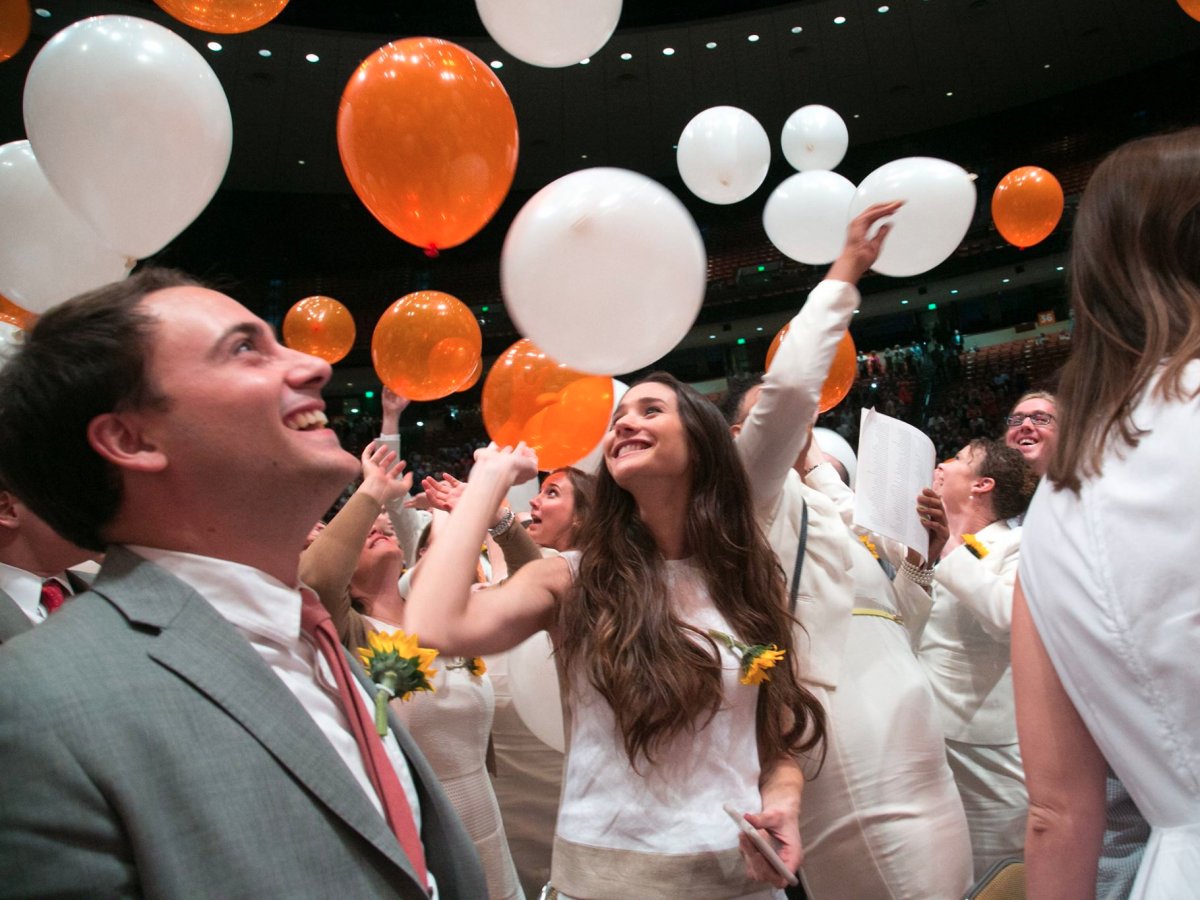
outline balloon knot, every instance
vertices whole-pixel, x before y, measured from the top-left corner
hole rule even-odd
[[[437,258],[439,255],[439,251],[436,245],[430,243],[424,250],[425,255],[429,258]]]

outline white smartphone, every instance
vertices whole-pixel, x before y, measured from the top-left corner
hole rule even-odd
[[[778,873],[786,879],[789,886],[796,886],[799,882],[795,874],[788,867],[759,831],[750,824],[739,811],[730,804],[726,803],[722,806],[726,813],[738,826],[742,833],[747,835],[756,848]]]

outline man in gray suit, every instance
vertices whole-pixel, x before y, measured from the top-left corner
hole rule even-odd
[[[92,555],[58,535],[15,496],[0,475],[0,644],[32,628],[51,612],[43,602],[43,582],[56,581],[66,598],[87,589],[87,581],[68,569],[89,559]]]
[[[323,662],[300,623],[304,595],[296,575],[299,550],[310,527],[353,477],[359,465],[326,426],[319,392],[331,374],[327,363],[278,345],[268,326],[235,301],[171,272],[149,270],[48,311],[0,376],[0,465],[17,495],[58,532],[86,548],[109,551],[92,589],[42,625],[0,647],[0,895],[405,897],[474,898],[487,896],[477,855],[435,777],[400,725],[393,720],[384,748],[411,808],[421,846],[407,854],[393,832]],[[361,685],[363,703],[375,689]]]

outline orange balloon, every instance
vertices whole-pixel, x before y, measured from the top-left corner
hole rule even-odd
[[[474,367],[471,373],[463,383],[457,388],[457,392],[463,392],[469,390],[477,384],[482,374],[483,369],[482,358],[476,359]]]
[[[847,395],[855,380],[857,373],[857,351],[850,332],[846,330],[838,346],[822,389],[818,405],[819,412],[824,413],[838,405]],[[775,355],[790,326],[790,322],[776,334],[769,347],[765,367],[769,370]]]
[[[1179,5],[1187,15],[1200,22],[1200,0],[1178,0]]]
[[[482,338],[478,323],[469,309],[454,296],[436,291],[419,291],[400,298],[381,316],[373,334],[371,349],[375,370],[383,384],[399,395],[420,401],[437,399],[453,393],[469,376],[481,353]]]
[[[0,294],[0,321],[5,322],[26,331],[32,328],[40,316],[17,305]]]
[[[10,59],[20,51],[29,37],[31,26],[31,10],[28,0],[0,0],[0,62]]]
[[[459,245],[476,234],[497,211],[511,187],[518,155],[517,121],[510,98],[490,68],[474,54],[450,42],[432,38],[411,38],[387,44],[361,63],[344,90],[338,112],[337,133],[339,151],[346,174],[361,201],[382,224],[399,237],[435,255],[439,250]]]
[[[356,328],[352,314],[343,304],[327,296],[316,295],[297,302],[285,316],[282,329],[284,343],[289,347],[321,358],[331,363],[336,363],[345,357],[353,347],[356,334]]]
[[[213,33],[232,34],[247,32],[266,24],[276,17],[287,4],[288,0],[155,0],[158,6],[176,19],[199,30]]]
[[[539,469],[546,471],[573,464],[588,454],[604,436],[612,412],[613,382],[610,377],[591,375],[571,369],[547,356],[530,340],[523,338],[503,353],[490,370],[482,391],[482,413],[489,436],[502,447],[524,441],[538,454]]]
[[[1058,224],[1064,208],[1064,195],[1060,184],[1051,173],[1038,167],[1028,166],[1010,171],[996,187],[992,200],[993,221],[1001,235],[1010,243],[1021,248],[1033,246],[1046,238]]]

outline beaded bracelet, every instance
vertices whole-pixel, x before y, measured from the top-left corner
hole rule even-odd
[[[906,559],[901,562],[899,571],[913,582],[925,588],[932,586],[934,579],[934,571],[932,567],[921,567],[914,565]]]

